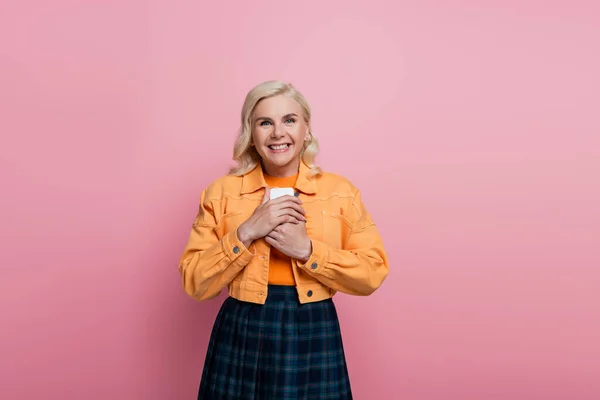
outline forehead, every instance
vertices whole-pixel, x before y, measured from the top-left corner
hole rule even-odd
[[[253,114],[253,118],[266,117],[277,118],[293,113],[299,116],[303,115],[303,110],[299,103],[291,97],[283,95],[279,95],[261,100],[255,107]]]

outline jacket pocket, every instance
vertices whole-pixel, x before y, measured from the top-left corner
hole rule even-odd
[[[307,225],[307,231],[308,235],[331,246],[336,249],[343,249],[352,228],[352,225],[348,218],[341,214],[323,210],[318,217],[314,218],[310,227]]]
[[[219,240],[228,233],[235,230],[244,220],[244,215],[243,211],[234,211],[222,215],[217,225],[214,229],[216,233]]]

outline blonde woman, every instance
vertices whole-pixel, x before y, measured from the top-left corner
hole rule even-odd
[[[231,399],[275,400],[296,399],[352,399],[351,390],[338,318],[332,298],[337,292],[367,296],[381,285],[388,273],[388,260],[379,233],[361,198],[360,191],[343,177],[322,171],[314,164],[319,145],[311,129],[311,110],[304,96],[291,85],[276,80],[259,84],[249,92],[243,106],[240,132],[234,147],[235,168],[202,191],[198,213],[178,267],[185,292],[199,301],[214,298],[226,287],[229,295],[222,305],[213,327],[200,384],[198,399],[208,400]]]

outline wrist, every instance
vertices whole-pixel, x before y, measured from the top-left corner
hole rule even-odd
[[[237,236],[240,241],[244,244],[244,246],[248,247],[253,240],[245,225],[243,224],[238,227],[237,232]]]
[[[298,259],[300,262],[305,263],[309,260],[311,255],[312,255],[312,242],[309,238],[307,241],[307,246],[306,244],[305,249]]]

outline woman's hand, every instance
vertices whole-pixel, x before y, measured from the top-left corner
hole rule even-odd
[[[305,223],[285,223],[278,226],[269,233],[265,238],[266,242],[281,252],[294,259],[304,262],[308,261],[312,252],[312,243],[307,235]]]
[[[305,219],[305,212],[301,206],[302,202],[297,197],[291,196],[283,196],[273,200],[269,200],[270,191],[267,187],[261,204],[255,210],[251,217],[239,226],[237,234],[240,241],[247,247],[255,240],[266,236],[278,226],[282,224],[297,225],[304,226]]]

